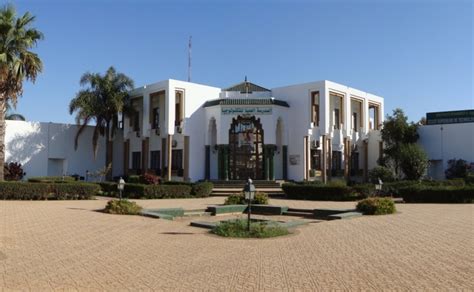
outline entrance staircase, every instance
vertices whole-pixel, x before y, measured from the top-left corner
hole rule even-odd
[[[221,180],[210,181],[215,185],[211,194],[213,196],[228,196],[228,195],[241,193],[247,181],[241,180],[227,180],[229,181]],[[272,197],[279,196],[283,196],[284,194],[281,188],[281,185],[279,181],[253,180],[253,184],[255,185],[257,192],[263,192]]]

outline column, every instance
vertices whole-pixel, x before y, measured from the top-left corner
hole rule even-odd
[[[328,143],[328,173],[327,175],[329,180],[331,180],[332,174],[332,143],[331,139],[327,139]]]
[[[148,137],[150,133],[149,134],[150,124],[150,95],[146,93],[143,95],[142,106],[142,124],[141,133],[141,137]]]
[[[229,145],[222,145],[223,147],[223,170],[224,178],[225,180],[229,180]]]
[[[276,145],[270,144],[266,144],[268,145],[264,145],[264,174],[265,180],[274,180],[274,154]]]
[[[286,180],[288,179],[288,160],[287,156],[288,150],[288,146],[284,145],[286,146],[282,146],[282,159],[283,175],[283,179]]]
[[[303,178],[305,181],[309,179],[308,174],[307,156],[307,148],[308,142],[307,144],[308,137],[306,136],[304,136],[303,144],[303,164],[304,174]]]
[[[166,174],[165,172],[166,166],[167,165],[166,162],[167,150],[166,152],[167,146],[167,140],[166,138],[162,138],[161,149],[161,165],[160,176],[164,178]]]
[[[347,180],[349,180],[351,176],[351,155],[352,153],[351,148],[352,148],[351,144],[351,140],[349,138],[347,141],[347,172],[348,170]]]
[[[124,163],[124,171],[123,169],[124,175],[128,175],[129,167],[129,157],[130,139],[129,141],[128,139],[124,141],[123,155]]]
[[[168,143],[167,152],[168,156],[167,171],[167,180],[170,181],[171,181],[172,173],[172,169],[171,171],[172,165],[172,137],[174,136],[169,134],[168,137]]]
[[[209,145],[205,145],[205,178],[206,180],[210,180],[210,155],[211,151],[210,147],[212,147]]]
[[[366,140],[363,141],[364,149],[364,181],[367,182],[368,180],[368,141]]]
[[[327,182],[327,142],[326,135],[322,135],[322,153],[321,157],[322,161],[321,160],[322,168],[321,172],[322,176],[322,180],[324,184],[325,183]]]
[[[188,136],[184,136],[184,142],[183,165],[183,177],[184,181],[189,181],[189,149],[190,137]]]
[[[146,174],[148,170],[148,164],[149,158],[148,160],[149,148],[149,139],[147,136],[146,138],[142,140],[142,174]]]
[[[344,176],[346,180],[349,180],[349,173],[348,152],[348,139],[346,138],[343,139],[344,151]]]

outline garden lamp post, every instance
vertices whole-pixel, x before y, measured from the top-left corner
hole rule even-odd
[[[248,221],[247,226],[248,232],[250,232],[250,228],[251,212],[251,203],[255,196],[255,194],[256,190],[254,185],[252,184],[252,180],[249,178],[244,188],[244,194],[245,198],[248,202]]]
[[[117,186],[119,193],[119,197],[121,201],[122,199],[122,194],[125,186],[125,182],[123,178],[121,177],[120,178]]]

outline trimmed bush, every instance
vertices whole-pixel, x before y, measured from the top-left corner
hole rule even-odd
[[[286,195],[290,199],[315,200],[346,201],[360,199],[360,195],[354,194],[353,190],[349,187],[344,185],[338,185],[310,184],[304,184],[286,183],[281,186]]]
[[[474,202],[474,186],[468,185],[463,187],[455,186],[437,186],[415,185],[411,185],[413,186],[408,186],[399,190],[400,195],[402,196],[405,202],[410,203],[470,203]]]
[[[130,201],[126,200],[109,200],[104,210],[104,212],[112,214],[131,215],[138,215],[142,209],[142,207],[140,206],[135,202]]]
[[[114,197],[118,196],[118,194],[117,183],[113,182],[97,182],[96,184],[100,186],[101,190],[101,195],[105,196],[109,196]]]
[[[214,186],[213,185],[211,182],[199,182],[201,183],[197,183],[193,184],[192,189],[192,196],[200,198],[205,197],[209,197],[212,192]]]
[[[145,189],[146,185],[135,183],[127,183],[124,188],[124,192],[123,196],[129,198],[136,199],[145,198]],[[116,194],[117,196],[118,194],[118,190]]]
[[[127,178],[126,182],[132,184],[137,184],[141,183],[141,180],[139,175],[131,175]]]
[[[98,185],[87,183],[39,183],[17,182],[0,182],[0,199],[9,200],[63,200],[86,199],[92,199],[100,189]]]
[[[356,209],[366,215],[379,215],[392,214],[396,212],[396,208],[393,200],[389,198],[374,197],[372,198],[368,198],[361,201],[357,203]]]
[[[241,194],[232,194],[227,197],[224,203],[224,205],[233,205],[244,204],[248,204],[246,200],[245,199],[244,193],[239,193]],[[252,204],[268,205],[268,195],[265,193],[261,192],[257,192],[253,201],[252,200]]]
[[[185,185],[147,185],[144,189],[144,197],[148,199],[176,198],[191,198],[191,193],[192,187]]]
[[[74,177],[70,176],[46,176],[44,177],[32,177],[28,179],[28,182],[37,183],[54,183],[73,182],[77,180]]]
[[[211,232],[217,235],[225,237],[250,238],[267,238],[286,235],[290,233],[287,228],[274,224],[270,224],[266,222],[251,222],[250,227],[250,232],[248,232],[246,219],[239,219],[235,220],[231,220],[222,222],[212,229]]]
[[[4,179],[8,181],[18,181],[22,180],[25,174],[21,163],[11,162],[9,163],[5,163],[4,168]]]
[[[380,178],[384,183],[387,182],[393,182],[394,180],[394,176],[392,170],[386,167],[382,166],[377,166],[372,169],[368,172],[370,182],[374,184],[378,184],[379,183],[378,179]]]
[[[374,195],[376,191],[375,190],[375,185],[373,184],[356,184],[351,187],[353,191],[356,195],[364,198],[369,197]]]

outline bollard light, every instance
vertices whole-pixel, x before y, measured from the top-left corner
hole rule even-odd
[[[121,201],[122,199],[122,194],[125,186],[125,182],[123,178],[121,176],[117,185],[117,187],[119,191],[119,197]]]

